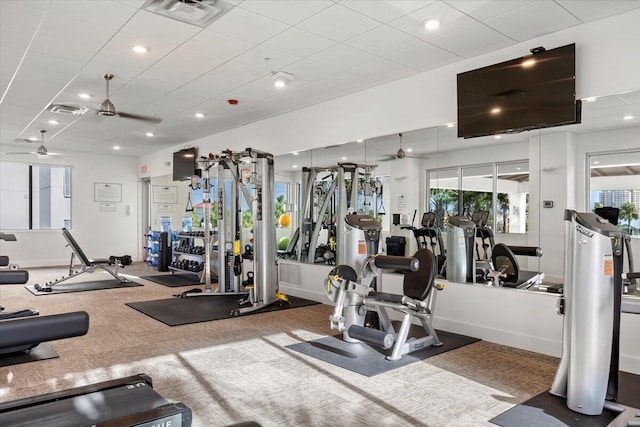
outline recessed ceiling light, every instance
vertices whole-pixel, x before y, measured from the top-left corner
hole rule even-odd
[[[93,96],[87,93],[83,92],[81,93],[79,93],[78,96],[83,99],[89,99]]]
[[[344,160],[347,160],[347,157],[343,157],[340,159]]]
[[[280,71],[273,73],[272,77],[274,81],[274,86],[278,88],[284,88],[289,82],[294,80],[295,76],[292,74],[286,72]]]
[[[48,120],[48,123],[52,125],[56,125],[60,123],[56,120]]]
[[[413,152],[413,149],[412,148],[408,148],[404,151],[409,152]]]
[[[594,161],[593,164],[596,165],[600,163],[599,161]]]
[[[132,47],[132,49],[133,51],[140,54],[146,53],[148,52],[148,48],[144,46],[140,45],[136,45]]]
[[[153,137],[155,134],[152,132],[148,132],[147,131],[146,136],[151,137]]]
[[[519,168],[518,166],[517,170],[521,170],[520,166]]]
[[[205,115],[203,113],[199,112],[197,113],[195,113],[195,117],[198,118],[203,118]]]
[[[596,100],[598,98],[596,97],[589,97],[582,99],[586,102],[592,102]]]
[[[293,152],[292,154],[297,156],[298,154],[299,156],[299,152]]]
[[[121,147],[119,146],[113,146],[112,149],[115,150],[120,150]]]
[[[448,123],[446,124],[447,128],[453,128],[455,126],[455,122],[450,122],[452,123]]]
[[[295,165],[294,163],[293,168],[298,168],[298,165]]]
[[[357,139],[358,144],[359,143],[361,143],[365,140],[361,139]]]
[[[492,114],[495,115],[501,113],[502,109],[500,107],[496,107],[490,110],[491,115]]]
[[[536,64],[536,60],[532,58],[528,58],[521,63],[521,66],[524,68],[529,68]]]
[[[34,137],[27,138],[31,141],[38,141],[39,139],[35,137]]]
[[[626,115],[622,118],[625,120],[630,120],[634,119],[634,116],[632,115]]]
[[[496,139],[500,139],[503,137],[500,135],[495,135],[494,138]]]
[[[437,19],[429,19],[423,22],[423,24],[424,28],[430,31],[436,30],[440,25],[440,21]]]

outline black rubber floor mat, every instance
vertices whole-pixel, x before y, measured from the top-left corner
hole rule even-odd
[[[174,298],[158,300],[126,303],[127,306],[170,326],[175,326],[231,318],[232,310],[240,308],[238,301],[244,295],[212,294],[206,295],[198,294],[198,296],[183,298]],[[317,302],[295,297],[289,296],[289,304],[272,304],[261,309],[256,313],[320,304]]]
[[[109,280],[102,280],[83,282],[64,282],[54,286],[50,292],[43,292],[35,289],[34,285],[25,285],[25,288],[33,294],[37,296],[86,291],[119,288],[134,287],[143,286],[143,285],[132,281],[130,282],[121,282],[115,279]]]
[[[391,353],[391,349],[386,350],[361,343],[349,343],[342,340],[341,336],[324,337],[316,340],[285,346],[290,349],[366,376],[374,376],[460,347],[479,341],[479,339],[444,331],[437,331],[438,337],[444,343],[439,347],[429,347],[404,355],[399,361],[389,361],[385,357]],[[409,336],[419,336],[420,332],[424,336],[423,328],[413,325]]]
[[[159,275],[140,276],[141,279],[145,279],[164,286],[171,287],[191,286],[195,286],[200,284],[200,280],[198,275],[194,274],[157,274]]]
[[[551,394],[545,391],[493,418],[490,422],[503,427],[517,427],[521,426],[542,427],[607,427],[619,414],[605,409],[601,415],[595,416],[584,415],[570,410],[566,405],[566,399]],[[635,408],[640,408],[640,375],[621,372],[617,403]]]
[[[58,355],[48,343],[42,343],[35,347],[28,353],[21,353],[5,355],[0,356],[0,367],[4,367],[14,365],[59,357]]]

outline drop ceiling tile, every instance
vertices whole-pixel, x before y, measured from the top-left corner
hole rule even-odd
[[[74,20],[89,25],[103,29],[109,32],[116,32],[135,14],[135,10],[122,4],[111,1],[103,0],[93,0],[89,2],[73,0],[57,0],[52,2],[48,14],[54,16],[59,16]]]
[[[384,57],[394,52],[407,49],[422,43],[420,39],[416,38],[389,26],[379,26],[345,42],[345,44],[350,46],[372,54]]]
[[[213,32],[203,31],[166,56],[143,73],[141,78],[152,78],[179,85],[201,76],[251,48],[253,44],[235,39]],[[175,79],[178,74],[180,79]]]
[[[248,105],[277,94],[281,91],[290,90],[295,90],[293,82],[281,89],[276,88],[273,83],[272,77],[270,75],[258,79],[222,94],[221,98],[226,100],[231,99],[237,99],[242,106]],[[229,106],[226,102],[221,104],[225,111],[229,110]]]
[[[234,7],[233,9],[214,22],[205,29],[208,31],[212,31],[223,34],[227,36],[257,44],[261,43],[268,39],[285,30],[289,27],[288,25],[239,7]]]
[[[57,16],[48,16],[43,23],[33,41],[31,47],[32,51],[72,60],[86,62],[108,41],[112,34],[101,30],[89,25]]]
[[[343,0],[339,4],[381,22],[386,23],[434,3],[434,0],[387,0],[383,1],[379,0]]]
[[[390,22],[389,25],[423,40],[429,40],[447,33],[459,30],[476,22],[474,19],[443,2],[438,2],[421,9]],[[440,27],[433,31],[426,30],[423,25],[424,21],[437,18],[440,22]]]
[[[143,43],[152,50],[154,47],[154,43],[176,47],[192,37],[203,29],[199,27],[181,22],[143,10],[139,10],[134,15],[119,32],[129,34],[138,38],[138,42]]]
[[[304,1],[276,0],[245,0],[240,5],[241,8],[249,10],[258,14],[290,25],[294,25],[314,15],[324,9],[334,4],[331,0],[308,0]]]
[[[286,71],[294,75],[296,81],[299,80],[307,82],[310,82],[321,79],[329,75],[336,73],[341,70],[334,67],[315,61],[307,59],[303,59],[286,67]]]
[[[309,32],[292,27],[270,39],[261,45],[281,51],[301,58],[309,56],[321,51],[331,46],[336,44],[336,42]]]
[[[622,1],[602,0],[578,1],[556,0],[560,5],[574,15],[583,22],[590,22],[640,7],[640,2],[632,0]]]
[[[380,58],[377,58],[366,63],[355,66],[347,70],[347,71],[381,82],[385,82],[406,77],[413,74],[416,74],[418,71],[404,66],[400,64]]]
[[[249,70],[257,76],[280,70],[293,63],[301,58],[261,45],[260,45],[233,59],[231,62],[244,67]]]
[[[323,51],[309,57],[309,59],[340,69],[346,69],[361,63],[374,59],[374,56],[370,54],[343,44],[337,44]]]
[[[368,77],[348,71],[341,71],[326,78],[322,79],[315,83],[340,89],[346,93],[354,92],[379,83],[376,80]]]
[[[543,1],[537,1],[486,20],[485,24],[515,40],[522,41],[580,24],[580,21],[556,3]]]
[[[129,7],[137,9],[141,7],[146,1],[147,0],[113,0],[120,4],[122,4]]]
[[[630,92],[622,93],[617,96],[626,102],[627,102],[634,105],[640,105],[640,91],[632,91]]]
[[[459,30],[430,40],[432,44],[466,58],[482,54],[487,52],[497,50],[517,42],[492,29],[480,23],[476,23]]]
[[[45,16],[45,11],[26,7],[23,7],[30,2],[11,3],[4,1],[0,1],[0,27],[2,31],[10,29],[31,34],[32,35],[36,31],[43,16]]]
[[[21,67],[25,67],[42,73],[53,72],[69,76],[69,78],[80,72],[84,65],[84,63],[76,61],[55,57],[41,53],[32,52],[28,52],[23,61]]]
[[[387,56],[387,58],[397,63],[409,68],[422,71],[432,69],[457,60],[461,59],[459,56],[425,42],[421,42],[420,44],[401,51],[395,52]]]
[[[381,24],[373,19],[371,19],[338,4],[334,5],[322,11],[310,18],[297,25],[300,28],[330,39],[340,42],[344,41],[364,32],[372,29]]]
[[[446,3],[464,13],[480,21],[499,15],[526,5],[534,1],[514,0],[446,0]]]

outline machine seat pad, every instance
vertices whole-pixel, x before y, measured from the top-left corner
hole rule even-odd
[[[111,264],[110,260],[106,258],[98,258],[94,259],[88,259],[89,263],[90,266],[102,264]]]
[[[402,304],[404,296],[402,295],[393,294],[380,292],[372,292],[367,295],[367,297],[376,301],[392,302],[395,303]]]
[[[357,282],[357,274],[355,270],[351,266],[347,265],[339,265],[332,269],[329,275],[332,276],[337,276],[343,279],[353,282]]]
[[[4,270],[0,272],[0,285],[5,284],[24,284],[28,282],[29,278],[29,274],[27,270]]]
[[[83,311],[43,316],[37,316],[4,320],[0,322],[0,350],[15,347],[84,335],[88,332],[89,324],[89,317],[87,313]]]

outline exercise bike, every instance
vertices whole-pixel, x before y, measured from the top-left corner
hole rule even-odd
[[[443,344],[439,339],[432,325],[436,299],[436,290],[442,290],[444,285],[434,283],[437,270],[437,261],[432,251],[427,248],[419,249],[413,257],[387,256],[378,254],[380,235],[382,228],[381,222],[369,215],[351,214],[345,217],[347,226],[352,228],[351,232],[363,231],[367,254],[359,274],[351,265],[339,265],[331,270],[325,284],[326,295],[335,303],[334,311],[330,316],[330,327],[343,332],[343,339],[347,342],[355,343],[360,342],[380,347],[386,350],[392,349],[386,359],[391,361],[400,360],[404,355],[429,346],[439,346]],[[399,295],[377,292],[377,282],[383,268],[404,272],[403,294]],[[420,338],[408,336],[414,316],[419,319],[427,335]],[[403,318],[400,328],[396,331],[389,317],[387,309],[403,314]],[[365,326],[372,317],[372,312],[377,314],[380,329]]]

